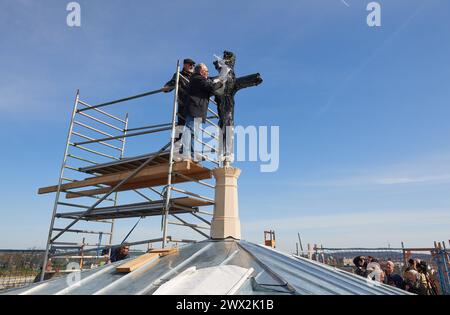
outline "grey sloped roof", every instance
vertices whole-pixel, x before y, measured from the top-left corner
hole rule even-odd
[[[206,289],[211,294],[317,294],[375,295],[408,294],[407,292],[385,285],[368,281],[360,277],[311,260],[285,254],[273,249],[243,241],[230,240],[218,241],[207,240],[181,247],[177,253],[156,259],[128,274],[118,273],[114,269],[126,261],[121,261],[92,270],[82,271],[79,283],[72,286],[67,280],[76,277],[73,273],[65,277],[34,284],[26,288],[9,291],[4,294],[32,294],[36,295],[67,294],[97,295],[102,294],[112,295],[119,294],[152,294],[162,292],[166,294],[185,292],[185,294],[202,292]]]

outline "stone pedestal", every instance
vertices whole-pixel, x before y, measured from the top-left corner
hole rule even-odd
[[[230,167],[226,167],[222,168],[213,169],[213,174],[216,180],[215,193],[215,200],[214,213],[211,228],[211,239],[224,239],[228,237],[231,237],[235,239],[240,239],[241,235],[240,222],[238,208],[238,189],[237,180],[241,172],[241,169]]]

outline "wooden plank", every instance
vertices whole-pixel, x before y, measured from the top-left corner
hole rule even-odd
[[[200,199],[193,197],[180,197],[178,198],[172,198],[171,201],[176,205],[192,208],[190,207],[196,207],[213,205],[214,203],[201,199]]]
[[[88,178],[78,181],[62,185],[61,188],[63,190],[78,188],[96,185],[101,184],[110,184],[117,183],[129,176],[133,171],[123,171],[105,175]],[[137,174],[136,174],[134,179],[141,177],[158,176],[168,172],[168,164],[164,165],[150,166],[146,167]],[[53,186],[40,188],[38,192],[40,194],[57,191],[58,186],[57,185]],[[190,167],[189,161],[182,161],[184,162],[175,163],[173,168],[189,169]]]
[[[116,161],[107,163],[100,164],[93,166],[85,167],[80,169],[81,171],[89,173],[99,173],[103,174],[106,173],[110,173],[110,167],[119,165],[129,170],[135,169],[145,162],[148,158],[153,157],[162,158],[163,162],[162,163],[168,163],[169,156],[170,156],[168,152],[163,152],[165,153],[155,154],[156,153],[141,156],[121,159],[120,161]],[[158,161],[153,160],[150,165],[160,164],[161,162],[156,162]]]
[[[116,190],[117,192],[130,190],[135,189],[154,187],[165,185],[167,184],[167,174],[164,176],[157,179],[142,181],[139,179],[134,180],[124,184]],[[110,191],[111,188],[105,187],[107,188],[102,188],[79,191],[75,193],[67,192],[66,197],[67,199],[80,198],[80,194],[87,196],[100,195],[104,194]],[[210,179],[212,175],[210,170],[200,172],[196,173],[184,174],[195,179],[199,180]],[[190,181],[180,176],[174,176],[172,179],[172,183],[179,183],[188,182]],[[184,173],[183,171],[179,173]]]
[[[149,252],[140,256],[135,259],[117,267],[116,266],[116,271],[120,273],[128,273],[133,271],[137,269],[147,263],[156,258],[162,257],[178,252],[178,248],[174,247],[175,248],[159,249],[153,249],[149,250]]]
[[[133,271],[137,269],[152,260],[159,257],[159,253],[147,253],[145,254],[140,256],[133,260],[121,265],[117,267],[116,266],[116,271],[120,273],[128,273]]]
[[[88,178],[78,181],[61,185],[61,190],[65,191],[69,189],[79,188],[102,184],[113,186],[129,176],[134,171],[124,171],[105,175]],[[155,179],[160,179],[167,176],[169,165],[167,164],[163,164],[159,165],[146,167],[137,174],[129,181],[141,181]],[[189,161],[183,161],[181,162],[175,162],[173,168],[174,172],[186,173],[186,175],[200,171],[209,170],[200,166],[193,162]],[[44,194],[57,191],[58,185],[45,187],[38,189],[38,194]]]
[[[150,248],[149,253],[156,253],[160,255],[160,257],[162,257],[175,253],[179,252],[177,247],[172,247],[174,248],[169,248],[161,249],[157,248],[151,249]]]

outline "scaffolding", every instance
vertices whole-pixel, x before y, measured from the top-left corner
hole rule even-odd
[[[100,108],[160,93],[162,89],[99,104],[92,105],[80,99],[80,90],[77,91],[71,116],[64,154],[57,185],[40,188],[39,194],[55,193],[55,197],[42,268],[41,281],[43,280],[50,260],[62,258],[80,258],[80,270],[85,257],[105,259],[110,255],[102,255],[101,251],[123,244],[130,245],[150,244],[160,242],[163,249],[170,243],[188,243],[194,240],[178,239],[168,235],[168,225],[188,227],[205,238],[209,238],[210,220],[204,217],[214,215],[201,208],[214,205],[214,199],[186,189],[179,188],[177,184],[188,183],[214,189],[214,184],[208,181],[212,176],[211,167],[217,167],[222,165],[217,155],[219,143],[219,126],[215,121],[220,117],[208,106],[208,116],[206,122],[213,128],[214,132],[201,128],[202,133],[211,140],[206,143],[194,137],[204,147],[209,147],[209,155],[201,154],[203,161],[197,163],[190,161],[175,161],[175,150],[178,139],[176,134],[178,111],[178,84],[181,77],[179,60],[176,69],[176,80],[173,99],[171,122],[141,127],[129,128],[128,112],[121,117],[107,112]],[[140,218],[161,215],[162,237],[129,243],[125,241],[137,224],[131,230],[121,244],[113,245],[115,221],[124,218]],[[127,138],[170,131],[170,140],[156,152],[125,158],[125,144]],[[118,202],[119,192],[131,192],[142,201],[122,204]],[[99,230],[73,227],[82,222],[88,222],[97,226],[106,224],[107,228]],[[82,237],[82,242],[61,241],[61,237],[75,234]],[[188,223],[180,214],[189,214],[202,224]],[[97,241],[93,243],[85,242],[85,235],[98,236]],[[146,193],[156,194],[158,199],[150,198]],[[96,251],[95,255],[85,256],[86,252]],[[173,217],[176,221],[169,221],[169,217]],[[74,176],[68,177],[68,171]],[[59,226],[59,222],[67,223]],[[87,175],[92,177],[82,178]]]

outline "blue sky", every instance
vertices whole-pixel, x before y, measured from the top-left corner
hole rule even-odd
[[[237,53],[236,73],[241,74],[260,72],[265,80],[261,86],[240,92],[236,99],[236,123],[240,125],[280,126],[280,169],[274,173],[259,173],[259,163],[251,162],[236,163],[243,170],[240,180],[240,206],[243,238],[261,243],[263,229],[276,229],[281,249],[294,251],[297,232],[301,232],[304,242],[319,243],[329,247],[370,246],[399,246],[401,241],[412,246],[431,246],[433,240],[448,240],[450,224],[450,115],[448,77],[450,73],[450,3],[445,0],[411,0],[381,1],[382,27],[367,27],[367,0],[341,0],[269,1],[228,1],[226,6],[216,1],[85,1],[80,0],[82,24],[78,29],[66,26],[66,0],[3,0],[0,5],[0,106],[3,179],[0,184],[1,197],[0,248],[43,247],[49,223],[52,197],[36,195],[37,188],[56,183],[75,89],[80,88],[82,98],[93,104],[158,88],[171,77],[177,59],[188,57],[211,64],[213,55],[228,49]],[[111,107],[110,111],[119,115],[129,111],[131,127],[167,121],[171,96],[159,95],[151,99],[140,100],[126,106]],[[134,240],[159,234],[157,219],[146,219],[133,235]],[[152,143],[135,140],[127,149],[127,155],[146,152],[141,147]],[[125,234],[134,220],[118,228],[119,233]]]

